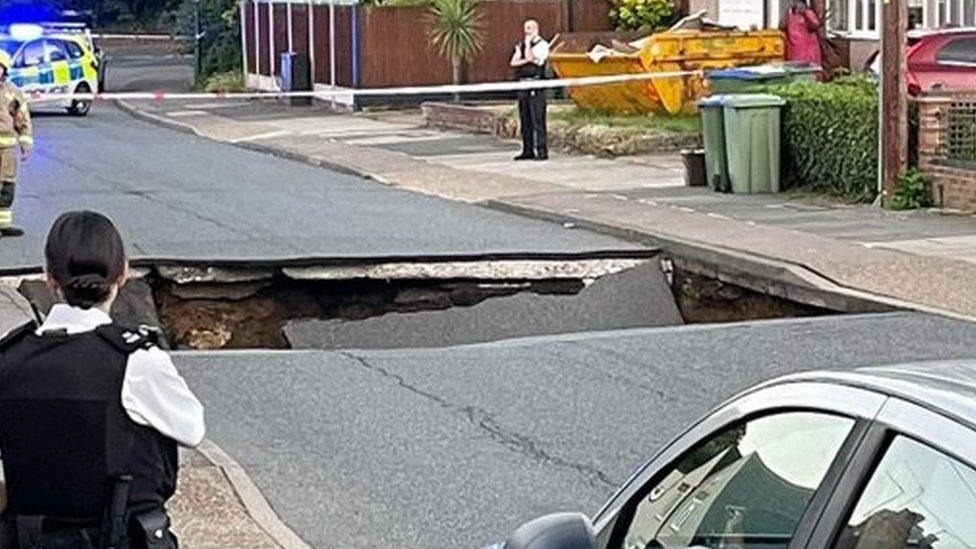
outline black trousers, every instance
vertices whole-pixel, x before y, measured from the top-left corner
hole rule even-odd
[[[547,109],[546,90],[540,89],[538,90],[524,90],[518,92],[518,99],[523,146],[522,153],[528,155],[548,154],[546,113]]]

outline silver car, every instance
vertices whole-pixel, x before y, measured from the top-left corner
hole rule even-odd
[[[592,521],[581,515],[568,513],[547,516],[524,525],[500,548],[511,549],[637,549],[654,548],[777,549],[976,548],[976,362],[939,362],[793,375],[763,384],[740,394],[691,427],[646,464],[612,497]]]

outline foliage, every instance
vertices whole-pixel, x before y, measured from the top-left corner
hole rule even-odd
[[[610,6],[608,14],[613,28],[618,31],[632,31],[651,32],[667,26],[675,20],[676,10],[671,0],[608,0]]]
[[[828,84],[812,82],[799,82],[786,85],[769,87],[768,91],[786,99],[782,122],[783,166],[784,181],[789,185],[831,192],[856,201],[871,201],[876,194],[878,153],[878,101],[876,85],[864,78],[844,76]]]
[[[440,55],[451,62],[455,75],[455,83],[459,83],[462,70],[485,44],[478,0],[434,0],[430,8],[430,39],[433,46],[437,48]]]
[[[92,25],[101,30],[124,30],[158,32],[171,32],[178,22],[178,15],[185,0],[7,0],[0,3],[6,7],[21,5],[29,5],[34,9],[73,10],[87,15]]]
[[[205,77],[217,73],[233,71],[241,72],[242,66],[242,56],[240,30],[240,9],[237,0],[200,0],[200,22],[202,35],[201,42],[201,76]]]
[[[900,176],[890,203],[891,208],[895,210],[915,209],[929,207],[933,204],[930,179],[922,172],[914,168],[909,170]]]
[[[429,6],[433,4],[433,0],[366,0],[362,3],[366,5],[394,7]]]
[[[579,109],[575,107],[567,110],[555,110],[551,115],[553,119],[562,120],[574,125],[603,126],[619,128],[635,128],[651,133],[665,133],[700,134],[701,130],[700,116],[694,115],[669,115],[659,114],[637,115],[625,115],[591,109]]]
[[[225,93],[240,92],[245,90],[245,86],[243,76],[241,70],[233,71],[219,72],[206,77],[203,81],[203,87],[205,91],[213,93]]]

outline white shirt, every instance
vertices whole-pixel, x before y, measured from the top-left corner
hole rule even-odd
[[[533,58],[532,62],[539,66],[545,65],[550,54],[550,47],[548,42],[540,36],[538,41],[531,49]]]
[[[121,401],[128,415],[135,423],[151,427],[184,446],[195,447],[203,440],[205,433],[204,413],[202,405],[178,372],[168,354],[160,349],[154,347],[148,350],[140,349],[129,355],[121,392]],[[110,324],[112,320],[107,314],[97,308],[83,309],[63,304],[56,304],[37,331],[37,335],[56,330],[64,330],[69,334],[89,332],[102,325]]]

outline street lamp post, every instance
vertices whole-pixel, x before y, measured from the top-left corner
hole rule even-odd
[[[195,67],[195,80],[199,83],[202,71],[201,42],[202,35],[201,31],[200,10],[200,4],[201,0],[192,0],[194,5],[195,15],[194,47]]]

